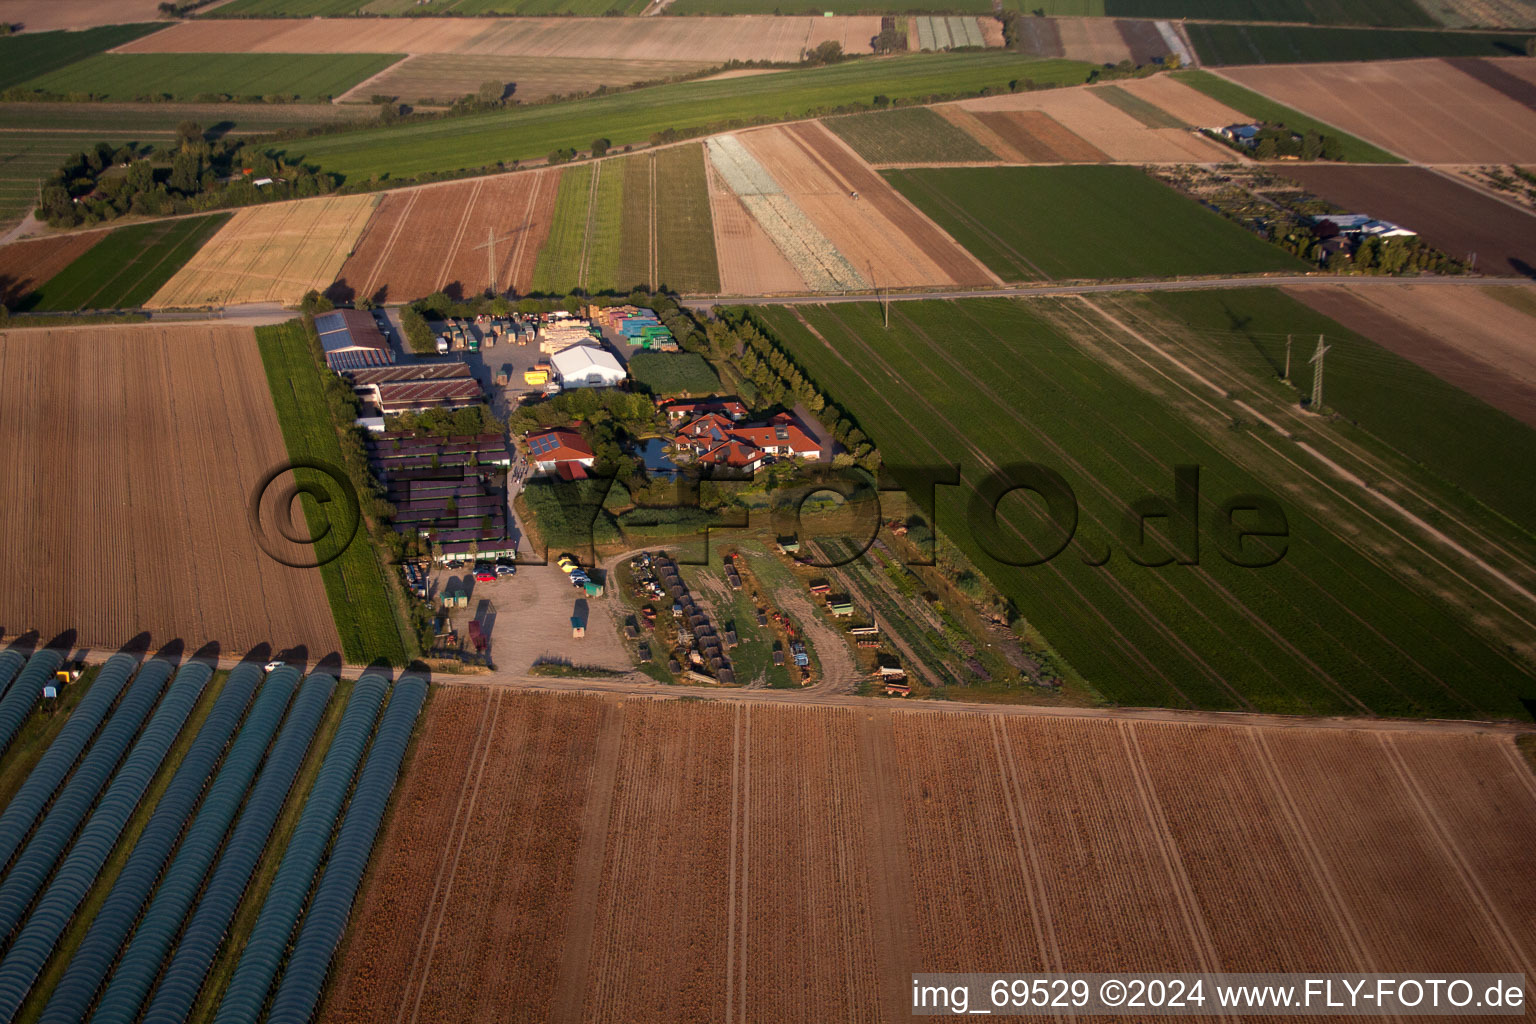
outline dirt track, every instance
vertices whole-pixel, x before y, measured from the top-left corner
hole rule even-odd
[[[964,970],[1000,959],[1014,970],[1089,971],[1109,957],[1123,969],[1364,971],[1454,962],[1471,971],[1528,971],[1536,937],[1536,881],[1516,867],[1536,835],[1536,785],[1507,737],[1298,729],[1272,730],[910,710],[867,702],[855,709],[527,694],[447,686],[436,691],[359,907],[322,1020],[902,1020],[911,970]],[[1381,903],[1407,877],[1414,898]]]
[[[7,385],[0,407],[0,433],[10,445],[0,489],[0,536],[9,552],[24,553],[0,586],[0,629],[9,634],[36,627],[46,637],[75,628],[80,644],[116,646],[143,629],[157,645],[181,637],[193,649],[206,640],[218,640],[227,652],[244,652],[264,640],[278,649],[304,643],[312,657],[335,652],[339,643],[318,570],[287,568],[261,552],[246,516],[247,503],[262,475],[288,458],[251,329],[204,325],[177,327],[151,325],[0,332],[0,377]]]

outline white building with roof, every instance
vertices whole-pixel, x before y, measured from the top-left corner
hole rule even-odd
[[[564,389],[613,387],[622,383],[628,376],[626,370],[616,357],[604,349],[595,345],[581,344],[561,350],[550,357],[551,373]]]

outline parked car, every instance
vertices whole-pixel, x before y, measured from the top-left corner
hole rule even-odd
[[[495,572],[488,571],[477,571],[474,578],[479,582],[494,582],[498,578]]]
[[[285,666],[286,663],[280,660],[275,660],[268,663],[264,666],[264,673],[271,673]]]
[[[494,570],[498,576],[512,576],[516,574],[516,567],[512,565],[497,565]]]
[[[559,557],[557,564],[567,575],[579,570],[579,565],[574,559],[567,555]]]
[[[458,569],[462,569],[464,565],[463,561],[455,559],[449,561],[447,564],[448,568],[457,570]]]

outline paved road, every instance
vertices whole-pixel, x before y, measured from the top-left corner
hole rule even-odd
[[[1147,708],[1090,708],[1047,705],[995,704],[951,700],[913,701],[803,690],[729,689],[661,684],[639,673],[596,679],[566,679],[531,676],[519,669],[459,674],[437,674],[435,682],[536,691],[700,699],[739,703],[791,704],[801,706],[857,708],[964,714],[992,714],[1068,718],[1084,718],[1270,728],[1310,728],[1388,732],[1426,732],[1507,735],[1536,733],[1536,723],[1357,718],[1317,718],[1237,712],[1218,712]],[[105,648],[78,650],[73,656],[92,664],[102,663],[115,651]],[[217,667],[230,670],[242,659],[220,658]],[[364,670],[362,666],[347,666],[343,674],[354,678]]]
[[[1342,276],[1327,274],[1283,276],[1246,276],[1200,279],[1148,279],[1111,282],[1066,283],[1034,282],[986,289],[901,292],[697,297],[684,299],[682,304],[695,309],[707,309],[716,305],[783,305],[867,302],[878,299],[894,301],[999,297],[1060,296],[1099,293],[1205,290],[1262,287],[1271,288],[1303,285],[1340,284],[1356,287],[1403,285],[1461,287],[1493,284],[1519,284],[1517,279],[1458,276],[1393,277],[1381,276]]]

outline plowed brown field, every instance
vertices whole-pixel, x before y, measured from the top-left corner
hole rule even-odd
[[[997,280],[978,262],[897,193],[839,139],[817,122],[741,133],[740,140],[780,186],[861,274],[872,273],[878,287],[996,284]]]
[[[1223,76],[1416,162],[1435,164],[1536,162],[1536,112],[1440,59],[1373,63],[1309,64],[1303,69],[1279,65],[1222,69]]]
[[[0,584],[0,628],[9,633],[35,628],[47,635],[74,628],[82,644],[112,643],[147,630],[157,644],[181,637],[194,647],[210,639],[237,656],[263,640],[278,649],[303,644],[314,657],[339,650],[339,642],[318,570],[288,568],[263,553],[247,520],[247,502],[261,478],[288,457],[250,328],[145,325],[0,331],[0,430],[9,451],[0,475],[0,540],[16,557]]]
[[[824,41],[838,41],[846,53],[871,53],[871,41],[880,31],[880,17],[780,17],[750,16],[666,18],[319,18],[276,21],[249,19],[187,21],[125,45],[117,52],[434,53],[477,55],[700,61],[718,63],[733,59],[794,62]]]
[[[1069,133],[1107,156],[1110,161],[1159,163],[1220,162],[1230,159],[1230,151],[1189,131],[1170,128],[1150,128],[1094,95],[1085,87],[1000,95],[964,101],[959,105],[973,113],[992,112],[1018,113],[1043,112]],[[1045,141],[1052,150],[1059,147],[1048,137]],[[1052,162],[1043,158],[1033,162]]]
[[[779,251],[763,229],[719,176],[713,166],[706,165],[714,239],[719,267],[722,294],[748,296],[801,292],[809,287]]]
[[[1312,286],[1288,289],[1294,297],[1331,318],[1522,421],[1536,428],[1536,318],[1500,301],[1491,292],[1470,288],[1438,288],[1407,286],[1351,289],[1345,286]]]
[[[442,290],[452,296],[476,294],[494,283],[498,290],[528,291],[537,254],[550,230],[559,170],[538,170],[396,192],[386,195],[329,291],[338,301],[364,295],[380,302],[408,301]]]
[[[265,302],[296,306],[308,291],[329,286],[373,213],[376,196],[329,197],[241,209],[212,239],[145,304],[148,308],[187,307]]]
[[[1313,164],[1288,166],[1281,172],[1336,205],[1394,222],[1419,233],[1427,243],[1461,259],[1476,253],[1476,270],[1487,274],[1536,277],[1536,216],[1477,189],[1423,167]]]
[[[13,25],[20,24],[29,33],[56,30],[76,30],[106,25],[152,22],[159,16],[158,3],[153,0],[12,0],[0,0],[0,20]]]
[[[1524,868],[1536,831],[1536,785],[1507,736],[1124,721],[1046,716],[537,694],[446,685],[435,694],[374,870],[362,894],[323,1021],[905,1020],[913,970],[1091,971],[1096,970],[1356,971],[1438,969],[1529,972],[1536,941],[1536,882]]]
[[[1250,118],[1237,111],[1167,75],[1159,75],[1146,78],[1125,79],[1116,83],[1119,88],[1149,102],[1187,124],[1198,127],[1213,127],[1245,122]]]
[[[1109,161],[1108,155],[1072,133],[1043,111],[1001,112],[977,111],[972,115],[988,129],[1002,139],[1006,145],[1019,154],[1025,163],[1096,163]]]
[[[0,246],[0,304],[12,305],[56,274],[105,236],[105,231],[62,235]]]

